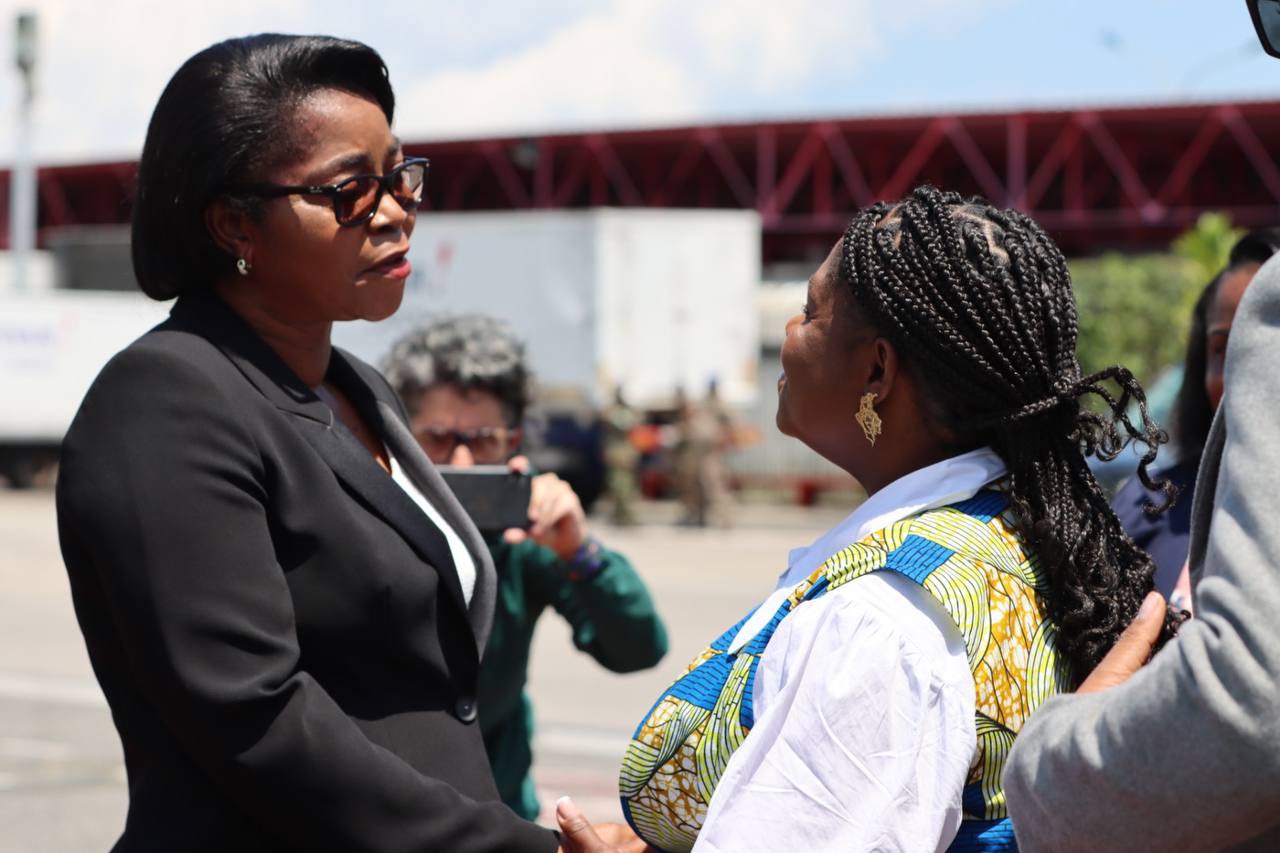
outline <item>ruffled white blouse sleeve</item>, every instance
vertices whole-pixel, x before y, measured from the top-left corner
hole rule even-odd
[[[755,726],[729,762],[712,799],[694,853],[752,853],[756,851],[921,851],[946,849],[961,822],[961,794],[976,752],[974,687],[962,637],[938,602],[908,579],[887,572],[864,576],[804,605],[782,621],[760,660],[754,687]]]

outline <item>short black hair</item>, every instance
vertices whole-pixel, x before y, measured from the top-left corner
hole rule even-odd
[[[1246,264],[1254,263],[1263,264],[1280,249],[1280,228],[1265,228],[1248,232],[1237,241],[1232,248],[1224,272]]]
[[[1171,413],[1170,429],[1177,448],[1178,462],[1196,463],[1202,454],[1214,415],[1214,410],[1205,385],[1208,355],[1207,338],[1207,320],[1209,311],[1221,282],[1227,271],[1225,268],[1206,285],[1197,299],[1191,314],[1181,383]]]
[[[1232,246],[1226,266],[1206,286],[1198,298],[1190,320],[1182,381],[1173,407],[1171,429],[1177,446],[1179,462],[1190,463],[1200,458],[1215,414],[1206,387],[1208,316],[1222,280],[1236,268],[1249,264],[1265,264],[1280,248],[1280,228],[1265,228],[1248,232]]]
[[[321,89],[339,89],[376,101],[390,124],[394,113],[394,97],[385,64],[377,52],[364,44],[330,37],[262,34],[224,41],[200,51],[185,62],[164,88],[151,119],[139,167],[132,225],[132,257],[137,282],[147,295],[160,300],[207,288],[232,269],[235,259],[214,241],[204,221],[208,204],[238,185],[261,178],[261,173],[296,152],[294,114],[308,96]]]

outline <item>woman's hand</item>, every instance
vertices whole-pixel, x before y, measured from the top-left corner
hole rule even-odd
[[[620,824],[608,824],[592,825],[567,795],[557,802],[556,816],[562,836],[560,853],[643,853],[651,848],[628,827]]]
[[[587,539],[588,533],[584,510],[578,497],[569,485],[552,472],[534,477],[531,484],[529,515],[532,526],[528,531],[513,528],[504,532],[504,541],[514,544],[531,538],[537,543],[551,550],[563,561],[571,561]],[[527,457],[516,456],[508,464],[512,471],[524,474],[530,469]]]
[[[1146,596],[1136,617],[1124,631],[1112,648],[1076,691],[1081,694],[1099,692],[1124,683],[1148,661],[1159,637],[1166,611],[1164,598],[1158,593],[1153,591]]]

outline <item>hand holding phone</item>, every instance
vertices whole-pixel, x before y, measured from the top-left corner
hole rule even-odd
[[[529,516],[533,526],[528,530],[507,530],[502,537],[512,544],[529,539],[552,551],[565,562],[571,562],[588,537],[586,526],[586,512],[571,485],[554,474],[540,474],[535,476],[529,506]],[[529,474],[529,461],[523,456],[515,456],[507,463],[513,471]]]
[[[532,480],[528,475],[502,465],[478,465],[474,466],[439,466],[438,470],[453,493],[481,533],[493,533],[514,529],[524,530],[530,526],[530,515]]]
[[[551,550],[563,561],[572,561],[588,537],[585,512],[577,495],[568,484],[552,473],[530,477],[528,459],[518,455],[506,465],[442,466],[437,468],[481,533],[503,532],[504,541],[514,544],[530,539]]]
[[[588,537],[585,513],[580,500],[569,484],[553,473],[545,473],[533,478],[529,515],[532,525],[528,531],[510,531],[503,537],[509,542],[517,542],[529,538],[552,551],[564,562],[571,562],[576,556]]]

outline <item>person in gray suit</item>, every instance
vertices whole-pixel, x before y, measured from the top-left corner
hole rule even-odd
[[[1280,489],[1280,426],[1275,415],[1280,401],[1280,257],[1265,264],[1244,296],[1231,331],[1226,367],[1230,380],[1204,452],[1193,509],[1190,561],[1196,618],[1182,627],[1178,637],[1135,674],[1149,653],[1163,610],[1154,594],[1123,640],[1076,694],[1050,698],[1023,728],[1007,764],[1003,782],[1017,838],[1022,850],[1280,850]]]

